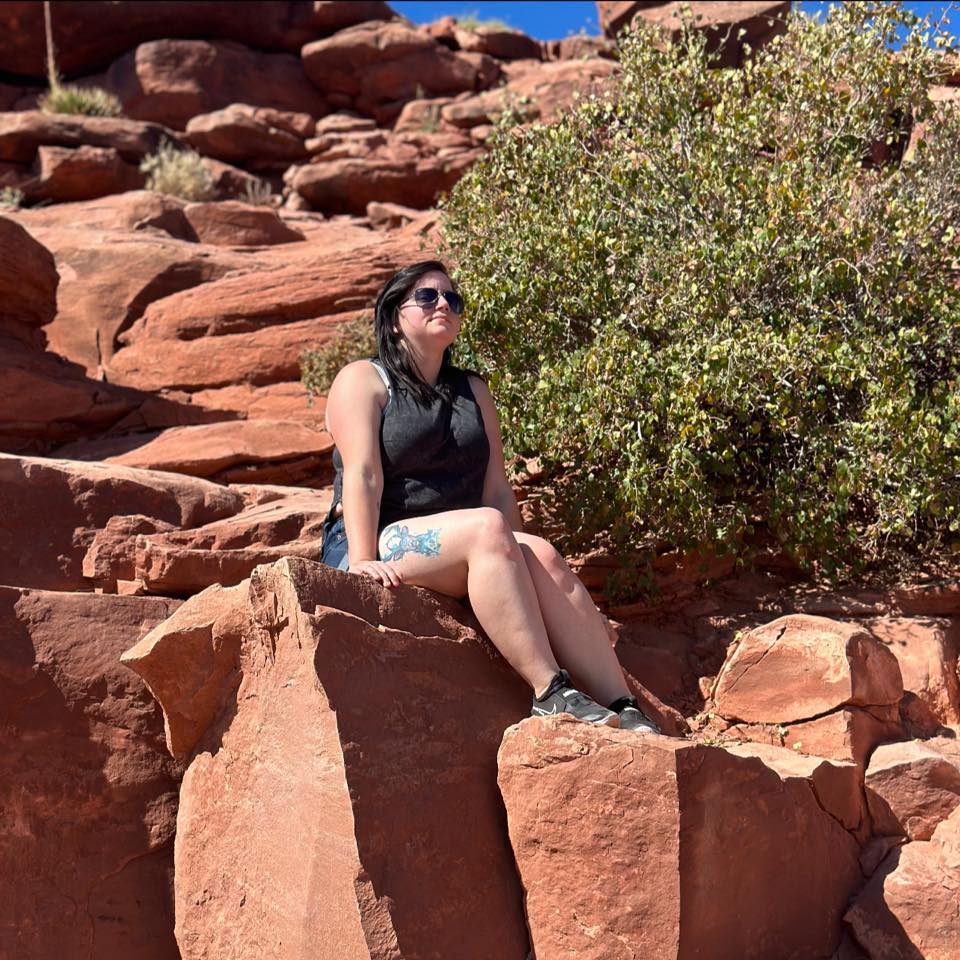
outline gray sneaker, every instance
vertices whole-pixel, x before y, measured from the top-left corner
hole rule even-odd
[[[618,713],[621,729],[632,730],[642,734],[661,735],[661,730],[653,721],[642,712],[634,696],[620,698],[610,705],[610,709]]]
[[[531,717],[549,716],[565,713],[585,722],[616,727],[620,725],[620,718],[617,713],[601,706],[571,685],[569,674],[562,669],[554,678],[542,698],[533,698]]]

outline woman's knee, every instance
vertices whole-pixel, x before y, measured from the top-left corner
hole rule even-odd
[[[539,566],[553,579],[558,582],[572,574],[566,561],[556,548],[548,541],[540,537],[524,534],[520,534],[517,538],[529,566],[533,564]]]
[[[470,516],[468,520],[473,549],[484,551],[513,552],[517,550],[516,541],[504,515],[497,509],[489,507],[479,507],[469,511]]]

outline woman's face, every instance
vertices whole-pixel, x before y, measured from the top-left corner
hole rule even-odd
[[[454,289],[448,276],[441,271],[431,271],[420,278],[407,292],[398,309],[396,329],[408,341],[421,351],[443,350],[454,342],[461,329],[461,316],[452,310],[442,293]],[[421,305],[415,301],[415,292],[420,289],[437,290],[441,294],[433,304]]]

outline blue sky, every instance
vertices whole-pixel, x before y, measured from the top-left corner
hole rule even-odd
[[[582,31],[595,35],[600,33],[595,3],[590,0],[567,0],[561,3],[554,0],[517,0],[513,2],[491,2],[487,0],[421,0],[417,2],[398,2],[390,0],[392,8],[416,23],[429,22],[445,15],[463,16],[472,13],[482,19],[497,18],[537,39],[555,39]],[[928,0],[928,2],[905,2],[905,6],[922,16],[931,13],[937,18],[950,4],[945,0]],[[954,9],[950,16],[950,30],[960,44],[960,9]],[[829,6],[829,2],[808,2],[796,3],[798,8],[808,13],[814,13]]]

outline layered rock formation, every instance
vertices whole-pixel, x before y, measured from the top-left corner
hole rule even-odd
[[[773,572],[735,576],[726,558],[662,556],[654,569],[663,600],[614,608],[613,641],[630,683],[671,739],[525,719],[529,696],[460,605],[409,587],[393,592],[318,565],[331,468],[322,397],[311,405],[300,381],[300,356],[370,310],[379,287],[400,265],[435,254],[436,202],[483,152],[493,124],[509,102],[531,121],[551,122],[578,94],[610,88],[618,74],[609,39],[577,37],[543,43],[509,30],[464,27],[451,18],[414,28],[382,3],[298,3],[54,3],[58,65],[67,78],[117,95],[122,118],[46,115],[36,109],[44,67],[42,3],[17,1],[0,7],[0,187],[22,191],[24,206],[0,209],[0,711],[3,717],[5,830],[0,832],[0,955],[27,958],[205,957],[470,958],[653,957],[948,958],[956,940],[960,591],[951,584],[882,593],[806,594]],[[692,4],[723,66],[778,32],[783,3]],[[215,182],[214,198],[194,203],[144,190],[140,162],[165,142],[198,151]],[[635,14],[677,31],[677,4],[598,4],[610,37]],[[575,564],[599,602],[611,559],[596,555]],[[950,100],[960,78],[946,75],[933,97]]]

